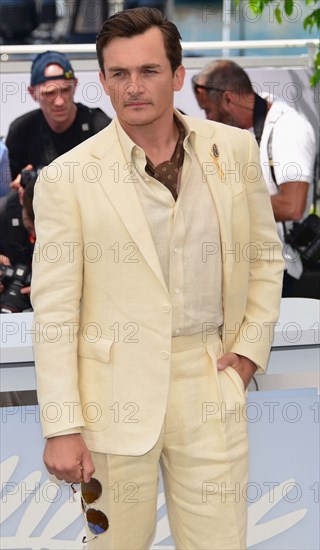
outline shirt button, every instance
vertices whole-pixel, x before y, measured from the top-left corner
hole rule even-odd
[[[179,251],[180,250],[176,247],[174,247],[173,251],[175,252],[173,253],[178,253]]]
[[[180,330],[178,327],[175,331],[175,334],[178,335],[180,334]]]
[[[160,358],[166,360],[169,358],[169,353],[165,351],[162,351],[160,354]]]
[[[177,294],[179,294],[181,292],[179,288],[175,288],[174,292]]]
[[[171,311],[171,307],[167,305],[163,305],[162,307],[162,311],[165,313],[169,313]]]

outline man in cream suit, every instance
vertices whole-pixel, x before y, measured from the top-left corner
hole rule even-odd
[[[280,299],[283,263],[267,190],[261,178],[257,148],[249,132],[183,116],[173,108],[174,92],[182,89],[185,71],[181,63],[180,35],[174,24],[164,19],[159,10],[139,8],[118,13],[106,21],[96,40],[101,82],[118,115],[107,128],[60,158],[42,172],[36,184],[35,201],[37,248],[34,256],[32,297],[35,313],[34,343],[39,401],[46,444],[44,459],[49,472],[68,482],[89,482],[92,475],[102,483],[102,495],[94,506],[108,517],[109,529],[95,538],[89,531],[90,549],[144,549],[150,546],[155,527],[159,462],[162,468],[170,526],[177,549],[245,549],[246,507],[244,485],[247,480],[247,442],[245,412],[245,389],[256,369],[265,369],[272,340],[272,328],[277,319]]]

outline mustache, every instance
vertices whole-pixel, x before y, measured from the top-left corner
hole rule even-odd
[[[152,101],[148,99],[142,98],[138,96],[134,98],[130,98],[130,100],[126,100],[123,102],[124,106],[129,106],[134,104],[138,102],[139,103],[152,104]]]

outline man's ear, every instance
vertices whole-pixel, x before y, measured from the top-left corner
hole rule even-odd
[[[38,101],[38,98],[36,92],[36,87],[32,86],[28,86],[28,91],[31,96],[32,97],[34,101]]]
[[[184,66],[182,65],[180,65],[176,70],[174,74],[174,88],[173,86],[174,91],[180,91],[183,86],[186,72]]]
[[[225,106],[229,106],[233,101],[233,93],[227,90],[228,91],[224,91],[222,95],[222,101]]]
[[[232,105],[237,106],[241,103],[241,99],[240,94],[234,91],[228,91],[228,90],[224,92],[224,99],[226,104],[230,106]]]

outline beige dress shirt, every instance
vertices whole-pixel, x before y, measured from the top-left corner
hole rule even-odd
[[[176,202],[170,191],[161,183],[145,171],[146,156],[142,148],[136,145],[124,131],[118,121],[116,121],[118,136],[131,176],[129,184],[135,185],[140,200],[151,232],[165,281],[171,298],[173,322],[172,327],[172,336],[188,335],[202,332],[204,323],[214,323],[216,327],[223,324],[222,297],[222,268],[219,225],[216,211],[212,196],[198,160],[193,151],[193,133],[186,128],[187,134],[184,141],[184,160],[180,180],[178,197]]]

